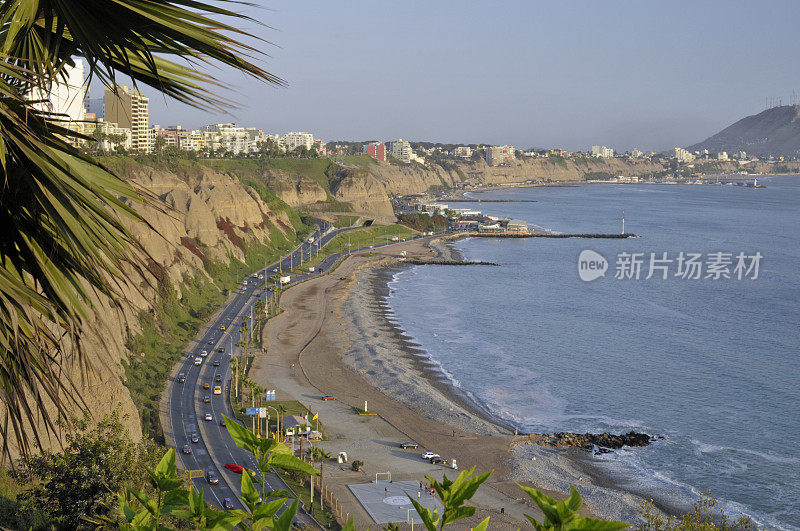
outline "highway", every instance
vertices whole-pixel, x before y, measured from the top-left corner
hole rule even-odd
[[[284,271],[299,263],[301,252],[305,260],[316,250],[320,249],[338,234],[350,228],[331,230],[328,223],[316,220],[317,229],[309,236],[314,237],[314,243],[304,242],[288,255],[255,274],[264,274],[264,280],[255,280],[252,275],[241,280],[248,280],[246,287],[237,286],[231,299],[206,330],[197,337],[195,346],[186,358],[181,360],[177,374],[185,375],[185,383],[175,376],[169,383],[169,408],[170,428],[182,467],[187,470],[203,470],[205,477],[192,479],[196,490],[204,489],[206,501],[220,508],[228,497],[234,508],[245,508],[238,496],[241,476],[224,468],[225,463],[233,462],[257,472],[257,465],[249,453],[237,447],[221,422],[223,413],[232,419],[234,415],[228,397],[232,379],[230,356],[235,343],[233,335],[238,332],[243,318],[250,315],[251,308],[257,300],[272,296],[272,292],[262,288],[275,270]],[[267,490],[285,489],[283,482],[276,474],[266,474]],[[336,253],[326,257],[328,261],[322,266],[326,272],[341,256]],[[298,511],[298,518],[308,525],[317,526],[305,512]],[[294,283],[322,273],[319,266],[315,272],[296,277]],[[214,486],[207,481],[207,472],[213,472],[220,482]],[[213,393],[214,385],[222,386],[222,393],[218,395]],[[182,453],[185,445],[189,446],[191,454]],[[394,243],[389,241],[373,247],[380,247]],[[193,434],[198,435],[198,442],[192,443]],[[201,364],[195,365],[195,358],[201,358]],[[349,250],[353,253],[370,247]],[[205,421],[207,413],[212,417]],[[202,388],[207,383],[210,389]]]

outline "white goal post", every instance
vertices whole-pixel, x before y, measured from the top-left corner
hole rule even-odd
[[[382,472],[376,473],[375,482],[377,484],[379,480],[379,476],[386,476],[386,478],[390,483],[391,481],[391,472],[387,471],[388,472]]]

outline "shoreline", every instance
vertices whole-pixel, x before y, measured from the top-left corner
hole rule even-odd
[[[412,266],[400,258],[400,249],[408,250],[408,257],[430,258],[434,252],[441,259],[462,260],[461,253],[445,238],[438,237],[359,253],[345,259],[333,273],[286,290],[280,304],[286,310],[262,333],[272,355],[259,357],[254,364],[253,379],[294,395],[296,399],[313,400],[323,394],[339,396],[339,406],[361,407],[368,399],[371,410],[396,430],[394,448],[400,440],[415,440],[423,448],[437,451],[444,457],[457,457],[460,469],[477,466],[477,472],[495,471],[473,501],[479,509],[475,516],[514,526],[524,523],[523,512],[541,518],[541,513],[513,482],[535,486],[558,500],[567,497],[570,481],[585,495],[585,513],[637,523],[643,498],[629,492],[595,464],[583,459],[578,451],[546,448],[529,443],[513,445],[515,427],[492,413],[466,391],[454,385],[414,339],[392,320],[388,303],[389,283],[396,272]],[[323,444],[327,451],[347,450],[353,456],[369,451],[366,440],[381,441],[387,430],[375,428],[360,440],[351,440],[353,428],[369,428],[365,419],[354,420],[325,412],[330,404],[317,404],[332,440]],[[399,456],[382,442],[374,452],[381,465],[366,467],[368,474],[387,470],[395,458],[403,457],[392,470],[393,476],[421,479],[419,458],[407,463],[408,455]],[[297,359],[301,372],[285,369]],[[446,470],[434,466],[434,476]]]

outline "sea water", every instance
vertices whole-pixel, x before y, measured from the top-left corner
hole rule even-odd
[[[417,266],[398,272],[390,285],[389,303],[397,321],[447,373],[453,382],[478,399],[484,407],[527,432],[623,432],[635,430],[665,437],[649,447],[603,455],[601,464],[633,490],[691,503],[699,492],[711,491],[730,515],[743,511],[770,528],[800,529],[800,178],[771,177],[758,179],[766,188],[731,186],[647,185],[589,185],[505,190],[475,194],[480,198],[533,200],[537,202],[463,203],[451,205],[481,210],[487,214],[526,220],[532,226],[559,233],[619,233],[624,210],[625,230],[641,236],[634,239],[466,239],[455,244],[467,259],[497,262],[499,266],[457,267]],[[691,279],[676,276],[677,262],[670,263],[666,281],[659,269],[647,280],[650,252],[659,258],[674,259],[681,253],[699,253],[706,264],[710,253],[731,253],[730,277]],[[578,276],[578,257],[583,250],[593,250],[607,259],[606,274],[588,283]],[[643,253],[639,278],[615,278],[620,253]],[[758,270],[736,279],[734,269],[737,254],[762,255]]]

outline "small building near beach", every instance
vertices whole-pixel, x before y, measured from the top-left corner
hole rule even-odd
[[[523,220],[510,220],[507,225],[507,231],[514,233],[526,233],[529,231],[527,222]]]

